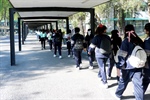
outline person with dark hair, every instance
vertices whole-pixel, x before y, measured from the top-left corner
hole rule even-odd
[[[60,60],[62,57],[61,49],[62,43],[62,35],[59,30],[58,32],[57,32],[56,31],[54,36],[53,36],[54,50],[54,57],[58,56],[57,55],[57,50],[58,48],[59,56]]]
[[[91,29],[88,29],[87,34],[85,37],[85,42],[86,40],[87,47],[89,47],[89,44],[90,46],[92,40],[94,36],[95,35],[91,34]],[[91,55],[88,54],[89,64],[89,66],[90,64],[89,69],[93,69],[93,62],[95,59],[95,54],[94,49],[92,53],[91,51]],[[87,50],[87,52],[88,52],[88,48]]]
[[[99,25],[96,30],[96,34],[98,34],[93,38],[88,50],[88,54],[91,55],[91,51],[92,53],[94,49],[95,51],[95,55],[99,68],[99,70],[98,77],[102,79],[101,80],[103,87],[108,88],[107,78],[106,73],[106,62],[109,57],[111,50],[111,40],[109,36],[107,34],[106,36],[106,31],[107,27],[103,25]]]
[[[107,75],[108,73],[108,79],[111,79],[111,75],[112,71],[114,65],[116,65],[117,61],[116,62],[114,57],[118,56],[116,55],[118,50],[119,50],[119,49],[121,45],[122,41],[121,37],[119,37],[119,31],[117,30],[112,30],[111,33],[111,40],[113,48],[112,47],[112,52],[110,56],[109,61],[110,62],[108,66]],[[119,81],[120,73],[120,71],[117,67],[117,81]]]
[[[146,24],[144,30],[145,28],[145,32],[147,35],[146,39],[144,41],[144,48],[147,54],[147,63],[144,69],[144,79],[143,79],[144,93],[145,93],[149,85],[150,81],[150,23],[148,23]]]
[[[124,92],[129,82],[132,80],[134,87],[134,91],[135,99],[138,100],[144,100],[143,86],[142,83],[143,78],[142,69],[144,68],[136,68],[136,66],[132,66],[128,61],[128,59],[132,53],[133,50],[136,45],[138,45],[142,47],[143,47],[143,42],[138,36],[135,32],[134,26],[130,24],[129,24],[125,26],[125,32],[124,34],[125,36],[120,48],[120,52],[118,56],[118,58],[119,60],[117,64],[117,69],[118,67],[121,71],[121,74],[117,89],[116,90],[115,94],[114,96],[119,99],[121,99],[122,95]]]
[[[42,30],[40,34],[41,47],[42,51],[44,49],[46,49],[45,46],[46,34],[44,30]]]
[[[79,35],[80,29],[81,28],[77,27],[75,29],[75,34],[72,36],[71,41],[72,48],[76,63],[76,67],[79,71],[80,70],[82,61],[82,57],[81,54],[83,49],[86,48],[84,36],[80,34]]]

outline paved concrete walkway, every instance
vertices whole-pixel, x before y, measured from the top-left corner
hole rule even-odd
[[[75,67],[75,63],[74,59],[70,58],[67,57],[67,52],[64,45],[63,49],[62,54],[63,59],[59,59],[58,57],[54,58],[53,55],[53,51],[49,51],[48,46],[48,42],[46,45],[46,50],[41,50],[40,42],[36,39],[36,35],[28,35],[26,42],[25,40],[25,45],[22,45],[22,51],[18,52],[18,43],[17,36],[15,40],[16,60],[16,66],[10,66],[10,47],[9,38],[10,37],[0,38],[0,100],[115,100],[115,98],[110,94],[110,90],[115,92],[117,86],[116,81],[115,79],[109,80],[108,79],[109,88],[107,89],[103,88],[100,84],[100,81],[97,76],[98,70],[97,64],[95,68],[96,69],[91,70],[87,69],[88,65],[87,57],[85,52],[83,52],[83,66],[82,70],[76,70]],[[126,100],[135,100],[133,93],[133,86],[130,82],[126,90],[123,95],[123,99]],[[146,91],[145,100],[150,100],[150,88]],[[113,77],[117,76],[116,75],[115,72],[115,68],[114,67],[113,73]]]

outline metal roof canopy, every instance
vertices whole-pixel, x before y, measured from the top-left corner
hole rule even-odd
[[[41,22],[45,22],[45,25],[47,22],[52,22],[52,21],[55,21],[56,22],[58,19],[68,19],[68,17],[58,17],[58,16],[51,16],[49,17],[49,16],[41,16],[41,17],[22,17],[18,19],[23,19],[24,22],[27,22],[27,21],[37,21],[37,22],[40,22],[41,21]],[[35,23],[38,24],[38,23]],[[39,25],[36,25],[39,26]],[[30,25],[29,28],[30,28]],[[34,26],[36,26],[34,25]],[[37,28],[35,27],[35,28]],[[41,25],[41,24],[40,24]]]
[[[94,7],[98,5],[106,2],[110,0],[9,0],[11,4],[12,4],[14,8],[35,8],[40,7],[38,8],[49,7],[60,7],[75,8],[90,8]],[[35,11],[37,10],[33,10],[32,12],[19,12],[20,17],[24,17],[39,16],[60,16],[67,17],[75,13],[77,11],[73,12],[67,12],[70,10],[68,9],[69,10],[64,12],[52,10],[52,12],[48,12],[51,10],[43,10],[47,12],[45,12],[41,11],[43,12],[37,11],[39,12],[33,12]]]
[[[41,16],[55,16],[64,17],[68,17],[73,14],[77,12],[90,12],[91,16],[91,32],[94,33],[94,10],[95,9],[91,8],[102,3],[109,1],[110,0],[75,0],[77,1],[69,0],[54,0],[56,1],[48,0],[23,0],[9,0],[12,5],[15,8],[10,8],[9,11],[10,18],[9,16],[10,22],[10,46],[11,54],[10,52],[11,60],[11,65],[15,65],[15,51],[14,34],[14,12],[18,12],[21,18],[22,17],[26,17]],[[21,45],[20,40],[21,42],[21,38],[20,34],[18,35],[19,41],[19,46]],[[22,24],[23,30],[23,28],[28,29],[27,28],[25,24]],[[20,29],[20,24],[19,22],[18,29]],[[68,18],[66,23],[69,24]],[[20,19],[18,17],[18,19],[20,23]],[[20,49],[19,51],[21,51]]]

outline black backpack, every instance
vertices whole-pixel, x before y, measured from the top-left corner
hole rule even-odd
[[[100,50],[100,53],[105,54],[109,54],[111,51],[111,42],[107,37],[103,36],[101,42],[99,50]]]
[[[78,39],[75,41],[74,48],[75,49],[79,50],[83,49],[83,40],[82,39]]]
[[[61,42],[61,38],[59,37],[55,37],[54,42],[56,43],[60,43]]]

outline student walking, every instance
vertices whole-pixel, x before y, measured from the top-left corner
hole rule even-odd
[[[40,34],[41,47],[42,51],[44,49],[46,49],[45,46],[46,34],[43,29]]]
[[[69,31],[66,35],[66,40],[68,53],[68,57],[72,56],[71,55],[71,30],[69,30]]]
[[[121,76],[114,96],[119,99],[121,99],[122,95],[124,92],[127,86],[130,81],[131,80],[132,80],[134,87],[134,91],[135,99],[138,100],[144,100],[142,80],[143,80],[142,69],[144,68],[135,68],[138,66],[133,66],[129,63],[128,59],[132,53],[133,50],[136,45],[138,45],[142,47],[143,47],[143,42],[138,36],[135,32],[134,27],[133,25],[129,24],[125,26],[125,32],[124,34],[125,36],[120,48],[120,52],[118,58],[119,58],[119,62],[117,64],[117,69],[118,67],[121,71]]]
[[[108,78],[109,79],[111,79],[111,75],[113,67],[114,66],[115,66],[118,61],[117,62],[118,58],[117,60],[118,57],[117,52],[119,52],[119,49],[121,45],[122,41],[121,37],[119,37],[119,31],[117,30],[112,30],[111,32],[111,36],[112,48],[113,46],[111,54],[109,58],[110,63],[109,63],[107,72]],[[120,74],[120,70],[117,68],[116,67],[117,75],[117,81],[119,81]],[[114,58],[115,57],[117,58]]]
[[[58,33],[60,32],[55,32],[55,35],[53,36],[54,50],[54,57],[58,56],[57,55],[57,48],[58,50],[60,60],[62,57],[61,49],[62,43],[62,34]]]
[[[89,63],[89,69],[93,69],[93,62],[95,59],[95,54],[94,49],[89,56],[88,52],[88,48],[87,48],[87,52]],[[85,37],[85,42],[86,40],[87,47],[89,47],[89,44],[90,46],[92,40],[94,36],[95,35],[91,34],[91,29],[88,29],[87,34]]]
[[[98,77],[102,79],[101,80],[103,87],[108,88],[106,73],[106,62],[110,54],[111,50],[111,40],[109,36],[107,34],[106,36],[106,31],[107,27],[103,25],[100,24],[98,28],[97,26],[96,33],[97,35],[94,37],[89,47],[88,54],[91,55],[91,51],[92,53],[95,47],[95,55],[99,68],[99,70]]]
[[[71,42],[73,53],[75,57],[76,64],[76,68],[80,70],[82,61],[82,56],[81,56],[83,48],[87,47],[86,46],[84,38],[85,37],[78,32],[80,32],[80,28],[78,27],[76,27],[75,30],[75,34],[72,36],[71,41]]]
[[[145,32],[147,35],[147,37],[144,41],[144,48],[147,54],[147,63],[144,69],[144,79],[143,79],[144,93],[145,93],[149,85],[150,81],[150,23],[147,23],[145,26]]]
[[[52,37],[52,32],[50,30],[47,35],[48,40],[50,48],[50,52],[52,49],[52,44],[53,46]]]

